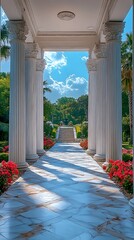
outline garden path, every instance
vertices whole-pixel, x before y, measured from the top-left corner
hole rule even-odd
[[[54,147],[49,150],[46,155],[42,157],[25,172],[0,198],[0,240],[28,240],[100,240],[116,240],[120,239],[125,240],[130,240],[134,239],[134,216],[129,208],[128,201],[119,190],[115,184],[109,179],[107,175],[97,163],[81,149],[78,143],[57,143]]]

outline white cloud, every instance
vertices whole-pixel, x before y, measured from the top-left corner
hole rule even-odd
[[[70,87],[65,81],[65,83],[63,82],[59,82],[55,80],[51,77],[50,76],[50,80],[53,82],[50,84],[49,83],[49,87],[55,90],[56,90],[62,95],[67,92],[69,91],[78,90],[76,89],[72,89],[71,85]]]
[[[75,74],[73,74],[69,76],[66,80],[67,84],[68,84],[72,85],[77,84],[81,85],[87,82],[87,80],[83,77],[76,77]]]
[[[83,61],[87,61],[88,59],[88,57],[86,56],[84,56],[80,59]]]
[[[55,90],[57,90],[62,96],[65,92],[66,93],[70,91],[78,91],[79,89],[80,88],[75,86],[77,85],[81,85],[85,84],[86,85],[85,87],[87,88],[87,80],[85,78],[81,77],[76,77],[75,74],[73,74],[69,76],[65,81],[66,82],[60,81],[58,81],[54,80],[51,76],[50,79],[52,83],[48,85],[50,86],[49,87]]]
[[[63,52],[45,52],[44,55],[44,57],[46,61],[47,65],[46,64],[46,69],[47,69],[49,73],[51,73],[53,69],[57,69],[60,75],[61,73],[61,68],[67,65],[67,59],[64,54]]]

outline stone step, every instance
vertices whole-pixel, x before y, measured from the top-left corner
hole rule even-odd
[[[74,134],[74,130],[73,127],[60,127],[59,130],[59,136],[57,140],[59,142],[69,142],[67,143],[71,142],[75,142]]]

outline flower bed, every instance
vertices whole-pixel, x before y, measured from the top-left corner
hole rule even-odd
[[[88,149],[88,139],[85,139],[80,141],[80,145],[84,150]]]
[[[126,162],[119,160],[113,161],[115,160],[110,160],[109,163],[110,164],[106,167],[105,165],[103,168],[108,174],[110,178],[110,179],[114,180],[118,185],[124,189],[129,193],[132,194],[133,192],[133,168],[132,163],[131,161],[127,162]]]
[[[132,149],[128,149],[122,148],[122,160],[125,162],[132,161],[133,159],[133,150]]]
[[[4,192],[13,182],[14,181],[18,178],[19,174],[19,172],[17,168],[17,165],[13,162],[11,161],[7,162],[3,160],[0,164],[0,194]]]
[[[51,148],[55,143],[54,141],[49,138],[45,137],[44,140],[44,149],[47,150]]]

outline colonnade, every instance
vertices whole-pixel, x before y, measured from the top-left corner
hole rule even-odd
[[[88,122],[88,148],[87,153],[93,156],[95,160],[104,161],[103,165],[108,165],[109,160],[111,159],[115,160],[122,159],[122,100],[121,77],[121,35],[123,31],[124,27],[124,22],[107,22],[104,26],[104,31],[106,42],[102,43],[96,44],[90,57],[87,62],[87,65],[89,73],[89,89]],[[130,202],[130,206],[134,209],[134,197]]]
[[[124,24],[123,22],[106,22],[104,28],[104,32],[106,40],[106,43],[101,43],[96,45],[94,49],[94,59],[90,58],[87,63],[89,71],[90,80],[89,87],[89,121],[88,136],[89,140],[87,153],[94,155],[94,158],[100,160],[100,161],[106,159],[105,165],[111,159],[122,159],[122,110],[121,91],[122,93],[121,84],[121,33],[123,32]],[[93,65],[97,65],[94,68]]]
[[[9,122],[10,120],[9,129],[9,158],[15,162],[16,162],[19,168],[24,169],[28,167],[28,163],[35,161],[40,157],[38,156],[44,154],[43,141],[43,72],[45,65],[44,58],[37,58],[37,56],[39,49],[38,45],[35,43],[27,43],[25,42],[28,31],[27,27],[22,19],[17,21],[8,21],[8,28],[10,33],[11,45],[11,68],[10,91],[10,105]]]
[[[36,161],[40,155],[44,154],[43,143],[43,71],[45,66],[45,62],[41,55],[38,59],[38,47],[36,43],[27,43],[25,42],[28,29],[23,20],[8,21],[8,28],[10,33],[11,45],[11,68],[10,91],[10,112],[9,139],[10,153],[9,158],[18,164],[19,169],[26,169],[28,166],[28,162]],[[106,43],[97,44],[93,51],[94,53],[87,63],[90,78],[89,81],[89,103],[88,136],[89,140],[87,153],[93,155],[95,159],[100,160],[100,161],[106,159],[104,164],[108,165],[109,159],[122,159],[122,120],[121,81],[121,33],[123,32],[124,24],[123,22],[107,22],[104,26],[104,31]],[[134,198],[129,204],[134,208]]]

